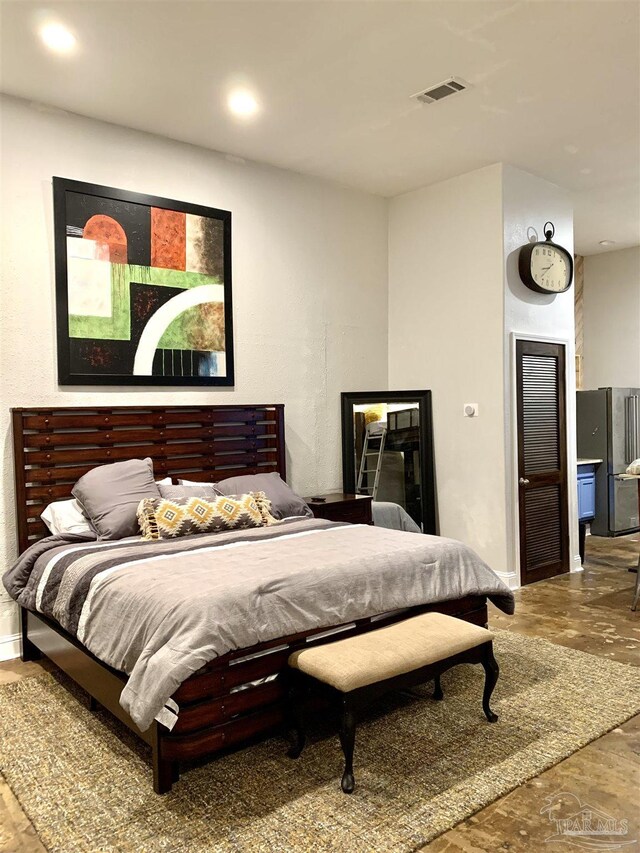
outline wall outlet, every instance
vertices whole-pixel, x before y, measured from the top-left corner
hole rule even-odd
[[[463,413],[465,417],[469,417],[471,418],[479,416],[479,405],[476,403],[465,403],[463,407]]]

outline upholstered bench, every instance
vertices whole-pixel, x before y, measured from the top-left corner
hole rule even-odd
[[[486,670],[482,708],[489,722],[496,722],[498,717],[490,708],[489,701],[499,675],[498,665],[493,654],[492,641],[494,635],[485,628],[440,613],[430,612],[363,634],[296,651],[289,658],[292,679],[289,700],[289,724],[293,734],[293,743],[288,753],[291,758],[298,758],[304,746],[305,738],[302,716],[306,693],[311,689],[320,689],[338,701],[341,713],[340,738],[345,760],[345,767],[341,785],[343,792],[350,793],[354,790],[353,759],[355,736],[356,713],[378,696],[393,689],[410,687],[435,679],[434,700],[443,699],[440,674],[459,663],[479,663]]]

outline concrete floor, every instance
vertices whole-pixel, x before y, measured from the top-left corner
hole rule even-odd
[[[546,814],[541,814],[546,797],[561,792],[571,801],[571,795],[618,820],[628,820],[628,831],[619,839],[629,850],[640,849],[640,715],[575,753],[567,759],[503,797],[423,848],[431,853],[469,853],[521,850],[552,853],[569,849],[592,849],[574,843],[547,841],[556,828]],[[543,637],[558,644],[633,665],[640,665],[640,611],[631,614],[630,607],[635,576],[627,571],[638,559],[639,537],[612,539],[588,537],[585,571],[540,582],[517,591],[516,616],[510,618],[491,608],[490,625],[522,634]],[[46,853],[33,827],[7,785],[0,778],[0,853]],[[0,684],[33,676],[43,671],[41,664],[10,661],[0,664]]]
[[[477,853],[481,851],[532,851],[546,853],[615,848],[585,847],[565,841],[546,842],[556,827],[542,811],[546,797],[559,792],[574,794],[579,800],[620,820],[627,819],[629,824],[627,835],[619,839],[631,850],[640,850],[640,719],[639,715],[508,794],[423,848],[431,853]],[[569,574],[527,586],[516,592],[516,615],[509,618],[492,607],[490,611],[490,625],[525,635],[543,637],[555,643],[636,666],[640,665],[640,609],[635,613],[630,611],[636,575],[628,572],[628,567],[637,565],[640,536],[615,538],[587,537],[585,569],[582,573]]]

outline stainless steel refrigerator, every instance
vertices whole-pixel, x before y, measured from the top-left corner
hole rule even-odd
[[[629,463],[640,456],[640,388],[602,388],[597,390],[577,392],[577,446],[578,458],[598,458],[604,460],[596,469],[596,516],[591,525],[591,532],[596,535],[613,536],[636,532],[640,527],[637,480],[623,480],[620,475],[624,474]]]

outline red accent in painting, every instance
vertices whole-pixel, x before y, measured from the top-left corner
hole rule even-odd
[[[95,241],[102,246],[106,246],[108,250],[108,260],[114,263],[127,264],[127,240],[125,232],[121,225],[112,217],[101,214],[96,214],[89,219],[83,229],[83,238]]]
[[[151,266],[185,271],[186,267],[186,214],[170,210],[151,207]]]
[[[108,349],[96,343],[88,352],[88,359],[90,364],[93,368],[109,366],[112,360]]]

